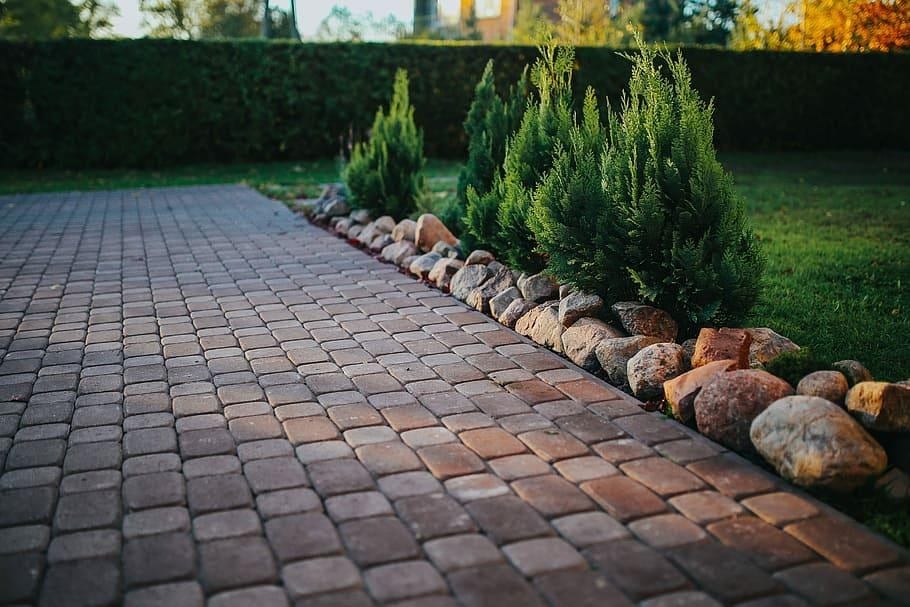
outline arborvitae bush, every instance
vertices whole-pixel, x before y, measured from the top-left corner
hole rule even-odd
[[[536,240],[527,222],[534,188],[551,166],[554,151],[559,141],[566,138],[572,123],[572,100],[571,81],[574,59],[574,49],[550,44],[541,48],[542,57],[535,63],[530,77],[537,94],[528,104],[518,129],[508,142],[501,170],[495,174],[492,189],[481,196],[469,189],[466,222],[468,230],[480,241],[488,245],[511,265],[527,272],[537,272],[545,266],[545,259],[536,252]]]
[[[735,196],[731,177],[717,161],[713,141],[712,105],[703,103],[692,88],[690,74],[682,58],[643,48],[633,60],[632,77],[620,113],[610,113],[608,141],[600,160],[601,191],[597,191],[587,174],[596,168],[587,151],[577,157],[565,151],[544,186],[538,189],[533,224],[539,230],[540,250],[548,256],[551,271],[562,280],[605,297],[609,302],[632,297],[668,310],[686,330],[702,325],[735,323],[744,317],[756,300],[764,264],[755,236],[746,224],[742,203]],[[662,73],[658,60],[669,68],[669,78]]]
[[[423,135],[414,122],[414,109],[409,102],[408,80],[407,71],[399,69],[395,77],[392,100],[387,114],[379,107],[368,140],[355,145],[349,164],[344,168],[343,177],[355,205],[369,210],[376,215],[388,214],[397,219],[406,217],[415,210],[418,197],[422,195],[424,187],[421,172],[425,164],[423,149]]]

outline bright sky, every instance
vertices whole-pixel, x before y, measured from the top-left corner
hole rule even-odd
[[[304,38],[312,36],[323,18],[328,15],[334,5],[345,6],[357,15],[371,11],[378,19],[392,14],[400,21],[410,25],[413,15],[413,0],[297,0],[296,6],[297,10],[298,30]],[[129,37],[142,37],[147,33],[143,25],[143,15],[139,9],[139,0],[114,0],[120,11],[120,17],[115,20],[115,33],[120,36]],[[289,0],[271,0],[270,4],[276,8],[288,9]]]

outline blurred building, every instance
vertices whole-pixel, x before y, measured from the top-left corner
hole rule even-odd
[[[485,41],[508,40],[511,34],[520,2],[531,2],[541,6],[545,14],[551,17],[555,14],[556,0],[415,0],[414,19],[415,34],[439,38],[458,38],[473,37]]]

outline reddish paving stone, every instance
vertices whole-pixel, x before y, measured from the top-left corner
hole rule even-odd
[[[614,389],[589,379],[578,379],[580,380],[558,383],[557,388],[571,398],[582,402],[589,403],[608,401],[624,397],[624,395]]]
[[[382,415],[393,429],[397,432],[402,432],[414,429],[434,426],[438,424],[437,418],[427,409],[420,405],[405,405],[385,408],[381,410]]]
[[[593,450],[600,456],[612,464],[617,465],[626,462],[653,456],[656,452],[646,445],[634,439],[616,439],[594,445]]]
[[[467,607],[487,607],[491,605],[511,605],[527,607],[543,607],[544,604],[532,587],[513,569],[507,565],[486,565],[479,567],[460,570],[448,575],[450,586],[460,603]]]
[[[627,475],[643,484],[663,497],[668,497],[682,493],[690,492],[705,488],[704,483],[684,468],[666,459],[657,457],[638,460],[621,465],[620,469]]]
[[[395,509],[417,539],[422,540],[448,535],[472,532],[476,530],[474,522],[463,507],[450,497],[440,493],[410,497],[401,499],[395,502]]]
[[[580,554],[569,544],[562,539],[554,538],[540,538],[518,542],[504,546],[502,551],[514,566],[527,577],[532,577],[542,573],[566,569],[586,568],[587,564]]]
[[[690,583],[684,575],[666,559],[654,550],[637,541],[629,539],[622,539],[592,546],[583,552],[587,559],[619,588],[632,598],[638,600],[689,587]]]
[[[458,438],[479,456],[485,459],[489,459],[513,455],[526,451],[525,446],[512,435],[499,428],[482,428],[461,433]]]
[[[899,567],[891,568],[876,572],[863,578],[869,585],[885,597],[896,602],[905,601],[910,597],[910,566]]]
[[[662,549],[702,540],[707,537],[705,532],[702,528],[683,517],[677,514],[664,514],[635,521],[629,524],[628,528],[640,539],[652,547],[658,549]]]
[[[357,458],[373,473],[380,476],[415,470],[422,468],[420,461],[413,451],[402,443],[395,441],[363,445],[356,449]]]
[[[766,570],[775,571],[809,561],[817,558],[814,553],[792,537],[773,526],[754,517],[743,516],[733,518],[709,525],[706,529],[724,544],[741,552],[748,558]]]
[[[465,507],[484,532],[494,541],[500,544],[525,539],[553,534],[552,529],[543,518],[522,500],[513,496],[502,496],[483,500],[473,501]]]
[[[690,464],[687,468],[701,478],[713,486],[721,493],[734,499],[738,499],[762,493],[768,493],[776,488],[775,482],[767,475],[754,466],[736,458],[725,456],[718,456]]]
[[[420,458],[435,477],[442,480],[457,476],[476,473],[484,470],[484,464],[477,456],[461,444],[444,444],[423,448],[417,452]]]
[[[317,416],[290,419],[282,424],[290,442],[295,445],[336,439],[339,435],[338,429],[332,421],[326,417]]]
[[[864,583],[848,573],[827,563],[812,563],[798,566],[779,572],[773,576],[794,593],[800,595],[814,605],[828,606],[839,605],[859,605],[874,597],[869,589]]]
[[[347,522],[339,526],[339,532],[350,556],[357,563],[363,567],[394,561],[417,557],[419,553],[419,548],[413,537],[406,527],[396,517],[375,517]]]
[[[703,491],[681,495],[669,500],[670,504],[690,520],[697,524],[702,525],[744,513],[743,508],[735,501],[714,491]]]
[[[627,477],[621,476],[614,476],[590,481],[582,484],[581,488],[612,516],[623,523],[639,518],[662,513],[667,511],[667,505],[661,498],[639,483]]]
[[[580,441],[563,430],[551,429],[532,431],[519,435],[519,439],[527,445],[533,452],[546,461],[551,462],[587,454],[589,449]]]
[[[511,383],[505,388],[511,393],[527,403],[533,405],[548,401],[558,400],[564,397],[563,393],[544,382],[538,379]]]
[[[512,487],[521,498],[546,517],[560,516],[572,513],[593,509],[594,505],[575,485],[558,476],[552,474],[523,479],[513,482]]]
[[[551,472],[550,466],[534,454],[520,454],[491,460],[487,462],[493,472],[499,477],[506,481],[544,474]]]
[[[745,499],[741,504],[770,524],[781,526],[816,516],[819,512],[817,508],[805,499],[790,493],[778,492]]]
[[[900,555],[895,549],[856,524],[826,516],[822,516],[786,526],[785,531],[795,537],[838,567],[856,573],[861,573],[880,568],[898,562]]]
[[[765,572],[733,550],[710,540],[688,544],[669,549],[666,553],[672,561],[698,584],[701,588],[725,602],[736,602],[777,593],[782,590],[782,586]]]
[[[468,534],[441,538],[429,541],[423,544],[423,549],[440,571],[445,572],[503,561],[503,555],[495,545],[485,536],[477,534]]]

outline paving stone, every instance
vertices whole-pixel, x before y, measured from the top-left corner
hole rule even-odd
[[[512,483],[513,490],[525,501],[546,517],[560,516],[581,511],[594,509],[594,503],[587,497],[573,484],[555,475],[551,474],[517,480]]]
[[[334,496],[325,500],[325,508],[330,517],[337,522],[360,518],[392,513],[391,506],[385,496],[376,491],[366,491]]]
[[[402,443],[395,441],[384,442],[364,445],[356,449],[357,458],[374,474],[380,476],[415,470],[422,468],[420,461],[413,451]],[[439,447],[429,447],[426,449],[435,449]]]
[[[586,549],[585,554],[589,561],[627,595],[634,599],[638,600],[689,587],[689,583],[686,577],[672,564],[657,552],[641,543],[630,539],[619,540],[598,544]]]
[[[264,519],[268,519],[273,517],[312,511],[321,509],[322,505],[318,496],[314,491],[304,488],[296,488],[264,493],[257,496],[256,501],[257,508]]]
[[[43,551],[47,546],[50,540],[50,528],[45,525],[22,525],[24,526],[13,527],[0,529],[0,554],[13,554],[22,552],[39,551]]]
[[[32,603],[31,599],[37,595],[40,581],[45,568],[43,555],[33,552],[21,554],[0,555],[0,570],[4,584],[0,584],[0,600],[5,604],[13,604],[17,602],[26,603]]]
[[[187,497],[191,513],[195,515],[214,511],[248,507],[252,505],[252,498],[249,487],[243,476],[236,474],[227,474],[190,479],[187,483]]]
[[[419,548],[409,530],[396,517],[374,517],[346,522],[339,526],[339,532],[349,555],[361,568],[393,561],[403,560],[419,556]]]
[[[577,547],[584,547],[605,542],[628,537],[630,535],[628,529],[623,525],[605,513],[597,511],[573,514],[552,520],[552,524],[555,528],[568,542]]]
[[[222,592],[212,597],[208,603],[209,607],[245,607],[251,605],[255,605],[259,607],[285,607],[289,605],[288,598],[283,589],[276,586],[258,586],[249,588]]]
[[[503,555],[493,543],[483,535],[475,534],[465,534],[446,537],[428,541],[423,544],[423,548],[434,564],[440,571],[445,572],[499,562],[503,560]]]
[[[535,585],[550,604],[559,607],[594,607],[606,605],[613,607],[629,607],[633,604],[614,586],[609,582],[607,578],[598,572],[572,569],[539,575],[535,580]]]
[[[724,602],[735,602],[775,593],[782,590],[782,586],[767,574],[735,551],[712,541],[708,541],[688,544],[667,550],[668,557],[704,590]]]
[[[537,538],[513,543],[503,547],[503,552],[512,564],[527,577],[532,577],[539,574],[564,569],[586,568],[587,564],[580,554],[569,544],[562,539],[554,538]]]
[[[449,583],[459,602],[467,607],[483,607],[489,605],[519,605],[531,607],[542,607],[544,604],[532,587],[513,569],[507,565],[484,565],[479,567],[464,569],[451,573],[448,577]]]
[[[667,511],[667,505],[661,498],[639,483],[632,479],[622,476],[614,476],[587,482],[581,485],[582,490],[591,497],[612,516],[621,522],[625,522],[651,515],[659,514]]]
[[[182,475],[176,472],[163,472],[137,476],[126,479],[123,484],[123,500],[126,507],[131,510],[179,505],[184,505],[186,501],[186,495],[184,479]]]
[[[288,592],[292,598],[297,598],[334,591],[361,587],[364,583],[356,566],[349,559],[342,557],[325,557],[305,560],[287,565],[281,570],[281,577]]]
[[[308,472],[314,488],[323,496],[329,496],[343,493],[368,490],[374,488],[374,482],[369,472],[359,461],[347,459],[339,459],[313,463],[308,466]]]
[[[253,492],[257,494],[266,491],[272,491],[308,485],[308,480],[303,468],[298,459],[291,457],[276,457],[256,460],[246,463],[243,468],[244,475],[252,488]]]
[[[265,529],[270,544],[280,561],[286,562],[340,553],[342,549],[338,534],[331,520],[321,513],[312,512],[278,517],[266,522]]]
[[[553,535],[552,529],[538,513],[520,499],[514,496],[502,496],[493,498],[471,502],[465,507],[480,527],[494,542],[501,544],[536,537]],[[463,532],[471,530],[466,528]]]
[[[419,540],[423,540],[452,534],[472,532],[476,530],[474,523],[466,510],[450,497],[444,494],[432,494],[403,498],[395,502],[395,509],[402,520],[407,524],[414,536]]]
[[[366,571],[364,577],[367,587],[372,595],[380,602],[386,602],[435,593],[447,593],[447,587],[445,582],[438,572],[428,563],[424,561],[409,561],[378,566]]]
[[[162,584],[133,590],[126,593],[124,607],[202,607],[204,603],[204,596],[201,586],[196,582],[178,582],[171,584]]]
[[[144,510],[126,514],[123,520],[123,536],[128,539],[137,537],[176,532],[190,532],[190,518],[187,509],[183,507],[167,507]]]
[[[854,523],[826,516],[821,516],[786,526],[785,531],[827,559],[836,566],[855,573],[869,571],[894,563],[901,557],[891,546],[866,531]]]
[[[76,531],[106,527],[114,527],[119,526],[121,518],[121,508],[120,491],[106,490],[80,493],[62,496],[58,502],[54,518],[54,527],[60,531]]]
[[[86,605],[99,605],[112,604],[117,601],[120,593],[120,572],[117,562],[105,559],[85,559],[55,564],[49,567],[42,584],[39,605],[49,607],[77,602]]]
[[[131,539],[123,545],[123,575],[127,586],[136,586],[164,582],[192,577],[196,573],[195,563],[196,557],[195,546],[188,533],[168,533]]]
[[[199,548],[201,581],[207,592],[212,593],[227,589],[278,581],[278,572],[270,549],[264,538],[252,536],[219,540],[203,543]]]
[[[223,539],[242,536],[261,535],[260,519],[255,511],[251,509],[240,509],[217,512],[198,516],[193,519],[193,529],[194,537],[199,541],[208,541],[218,539]]]

